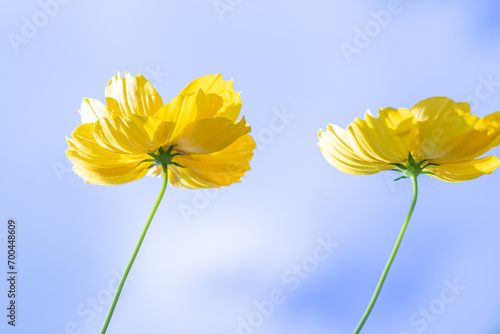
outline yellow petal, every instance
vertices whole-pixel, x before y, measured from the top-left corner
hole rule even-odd
[[[112,185],[124,183],[139,179],[147,173],[147,163],[138,164],[143,160],[149,158],[146,154],[134,155],[122,154],[111,151],[104,148],[99,145],[93,136],[94,124],[90,123],[86,123],[76,128],[72,135],[73,138],[68,139],[69,149],[65,152],[74,165],[74,172],[88,182],[103,185]]]
[[[142,75],[138,74],[134,79],[127,71],[124,78],[121,78],[119,73],[110,80],[106,88],[105,94],[106,96],[106,102],[109,108],[120,116],[123,116],[135,114],[141,116],[152,116],[163,106],[162,98],[152,86]]]
[[[169,178],[171,184],[178,187],[195,188],[208,188],[226,186],[235,182],[239,182],[241,178],[250,168],[249,163],[253,155],[253,151],[256,145],[251,136],[247,134],[241,137],[231,144],[222,150],[215,153],[207,154],[198,154],[183,156],[176,156],[175,161],[187,168],[181,168],[171,165],[169,167]]]
[[[358,152],[363,155],[376,161],[390,163],[403,163],[408,159],[408,155],[414,147],[415,141],[417,134],[414,124],[414,116],[406,109],[383,108],[379,112],[379,118],[375,118],[370,112],[366,113],[364,121],[357,120],[348,127],[348,132],[352,138],[358,145]]]
[[[392,169],[395,167],[384,163],[367,160],[365,157],[361,156],[352,149],[358,144],[354,142],[349,142],[346,131],[335,125],[329,125],[324,133],[321,129],[319,132],[319,144],[322,154],[328,162],[341,171],[348,174],[361,175],[368,175],[373,174],[385,169]]]
[[[213,94],[206,94],[200,89],[196,94],[186,95],[179,95],[162,108],[156,113],[155,117],[164,121],[176,123],[176,127],[172,135],[175,136],[185,128],[189,124],[197,120],[207,118],[213,118],[222,106],[223,102],[220,96]]]
[[[170,122],[164,122],[153,117],[132,115],[123,117],[114,114],[109,118],[101,118],[95,123],[94,134],[97,143],[108,150],[131,154],[153,153],[161,146],[166,144],[170,137],[174,128],[174,124]]]
[[[180,93],[188,95],[197,93],[201,89],[206,94],[215,94],[219,96],[223,99],[223,105],[215,117],[223,117],[235,121],[238,117],[242,105],[240,96],[240,92],[235,92],[233,88],[233,80],[225,81],[223,80],[221,74],[215,75],[206,75],[194,80],[185,87]]]
[[[483,154],[491,148],[491,144],[498,136],[499,132],[493,133],[489,133],[483,119],[473,116],[475,119],[473,124],[469,130],[459,135],[444,146],[440,147],[440,151],[436,152],[435,156],[430,156],[429,159],[436,163],[441,163],[473,159]]]
[[[360,158],[373,163],[381,163],[385,164],[394,163],[403,163],[408,159],[408,155],[414,145],[416,134],[415,129],[413,125],[414,119],[411,113],[405,109],[384,108],[379,111],[379,118],[375,118],[368,110],[364,120],[357,119],[349,125],[345,132],[345,139],[349,146]]]
[[[444,163],[438,166],[430,166],[425,169],[431,172],[439,179],[450,182],[459,182],[474,179],[485,174],[491,174],[496,168],[500,167],[500,161],[498,157],[494,156],[489,156],[478,159],[451,163]]]
[[[98,118],[103,117],[111,117],[111,111],[103,104],[99,101],[95,99],[84,98],[81,105],[81,109],[79,110],[81,117],[82,123],[92,123],[96,122]]]
[[[446,97],[437,96],[426,99],[419,102],[410,110],[417,121],[421,123],[420,126],[423,135],[427,134],[427,129],[435,127],[442,124],[448,125],[457,120],[456,116],[460,116],[470,114],[470,108],[468,103],[457,103]]]
[[[488,150],[499,145],[500,145],[500,112],[495,112],[484,117],[484,121],[488,130],[488,134],[493,136],[496,132],[496,137],[490,144],[487,149]]]
[[[163,169],[161,165],[156,165],[148,169],[147,176],[156,177],[162,177],[163,175]]]
[[[495,112],[484,117],[484,120],[489,132],[498,132],[500,129],[500,112]]]
[[[468,103],[457,103],[450,99],[445,97],[434,97],[422,101],[416,104],[411,110],[416,119],[419,132],[417,143],[418,148],[413,156],[418,160],[429,159],[434,159],[442,162],[472,159],[479,156],[485,152],[483,149],[489,145],[493,139],[487,137],[487,130],[483,120],[476,116],[470,114],[470,107]]]
[[[250,131],[250,126],[246,122],[244,117],[238,122],[234,123],[228,119],[219,117],[210,119],[202,119],[189,124],[182,131],[176,138],[171,140],[173,144],[177,145],[177,149],[183,153],[192,154],[206,154],[216,152],[225,148]]]

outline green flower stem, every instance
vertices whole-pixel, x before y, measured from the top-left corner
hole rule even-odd
[[[163,170],[164,172],[164,177],[162,189],[150,215],[148,219],[138,242],[130,260],[121,279],[108,313],[102,329],[100,334],[105,334],[106,331],[112,316],[123,287],[130,270],[133,264],[141,246],[149,227],[151,222],[160,203],[165,192],[167,184],[168,179],[167,166],[164,166]]]
[[[411,217],[416,204],[418,192],[417,180],[417,176],[412,176],[411,178],[413,183],[414,197],[408,214],[399,235],[395,245],[388,261],[380,279],[370,302],[363,316],[355,330],[353,334],[358,334],[361,330],[366,321],[370,314],[374,306],[388,273],[398,250]]]

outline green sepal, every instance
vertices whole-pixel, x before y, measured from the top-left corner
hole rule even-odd
[[[173,146],[169,146],[169,148],[167,150],[167,154],[173,157],[173,155],[171,153],[173,149],[175,146],[171,145]]]
[[[422,170],[430,166],[439,166],[439,164],[431,163],[426,164],[425,166],[421,167]]]
[[[410,165],[411,166],[415,166],[415,162],[413,157],[412,157],[411,153],[409,153],[408,160],[408,161]]]
[[[422,167],[422,163],[423,164],[428,161],[428,159],[424,159],[426,160],[422,160],[419,164],[419,167]]]
[[[136,166],[140,165],[141,163],[148,162],[155,162],[155,160],[153,159],[146,159],[142,161],[137,164]]]
[[[172,155],[172,152],[176,145],[172,145],[165,149],[161,146],[157,149],[157,154],[153,153],[146,153],[154,159],[147,159],[140,162],[139,164],[143,162],[154,162],[154,164],[148,167],[148,169],[153,166],[158,165],[162,166],[166,170],[169,165],[173,165],[182,168],[187,168],[183,166],[176,162],[172,161],[174,157],[180,155],[184,155],[178,152]]]
[[[182,168],[186,168],[186,166],[183,166],[176,162],[171,162],[172,165]]]
[[[400,163],[388,163],[391,165],[397,166],[398,168],[402,170],[406,169],[406,166]]]

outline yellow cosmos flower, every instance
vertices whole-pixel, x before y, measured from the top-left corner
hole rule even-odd
[[[495,156],[479,157],[495,146],[500,145],[500,111],[482,118],[472,115],[468,103],[457,103],[445,97],[434,97],[421,101],[409,110],[388,108],[381,109],[377,119],[368,110],[364,120],[356,119],[345,130],[335,125],[329,125],[326,131],[319,130],[319,144],[322,153],[328,162],[344,173],[360,175],[369,175],[385,170],[396,170],[404,175],[396,180],[408,177],[412,181],[414,193],[410,209],[391,254],[367,308],[353,333],[360,333],[374,306],[399,248],[417,202],[418,191],[417,178],[420,174],[428,174],[444,181],[455,182],[470,180],[492,172],[500,166],[499,158]]]
[[[84,99],[80,111],[83,124],[77,127],[68,141],[70,147],[65,153],[73,163],[75,172],[87,182],[104,185],[114,185],[136,180],[146,175],[163,176],[163,186],[134,251],[121,279],[100,333],[105,334],[109,325],[124,284],[164,194],[169,180],[173,186],[192,188],[205,188],[226,186],[240,180],[248,169],[256,144],[249,134],[250,128],[244,117],[238,121],[241,105],[240,93],[233,90],[232,81],[223,81],[221,75],[208,75],[192,81],[173,99],[164,106],[161,97],[148,81],[140,75],[133,77],[127,72],[122,79],[119,74],[110,80],[105,90],[106,105],[94,99]]]
[[[83,124],[76,128],[68,141],[69,149],[65,152],[74,165],[74,171],[87,182],[104,185],[114,185],[136,180],[146,175],[162,176],[165,168],[168,168],[168,177],[173,186],[192,188],[205,188],[226,186],[239,180],[250,168],[249,163],[256,145],[249,133],[251,128],[246,122],[244,117],[237,121],[242,104],[239,93],[233,90],[232,81],[224,81],[220,75],[208,75],[195,80],[186,86],[176,97],[164,106],[161,97],[148,81],[139,74],[134,78],[127,72],[123,79],[119,74],[110,80],[105,91],[106,105],[94,99],[84,99],[80,111]]]
[[[377,119],[368,111],[363,120],[357,119],[345,129],[330,124],[326,131],[319,130],[319,145],[324,156],[328,162],[344,173],[362,175],[374,174],[380,171],[397,169],[407,177],[414,173],[424,173],[445,181],[456,182],[473,179],[485,174],[489,174],[500,165],[498,157],[490,156],[478,158],[500,142],[500,111],[482,118],[472,115],[468,103],[457,103],[445,97],[434,97],[421,101],[409,110],[388,108],[381,109]]]

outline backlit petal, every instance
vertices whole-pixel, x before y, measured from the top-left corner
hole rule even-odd
[[[103,104],[99,101],[95,99],[88,98],[84,98],[81,105],[81,109],[79,110],[81,117],[82,123],[92,123],[96,122],[98,118],[103,117],[111,117],[111,111]]]
[[[95,123],[94,136],[99,145],[112,151],[116,151],[121,153],[138,154],[150,152],[153,153],[161,146],[166,144],[170,137],[174,128],[174,124],[170,122],[165,122],[150,116],[141,116],[133,115],[122,117],[113,114],[113,117],[107,118],[101,118]]]
[[[139,179],[147,173],[147,164],[138,164],[149,157],[145,154],[134,155],[128,154],[121,154],[104,148],[99,145],[93,136],[94,124],[90,123],[86,123],[76,128],[72,135],[73,138],[68,139],[69,149],[65,152],[74,165],[74,172],[88,182],[103,185],[112,185],[124,183]]]
[[[193,188],[208,188],[226,186],[235,182],[239,182],[241,178],[250,168],[249,163],[253,155],[253,151],[256,145],[251,136],[247,134],[241,137],[231,144],[222,150],[215,153],[207,154],[198,154],[183,156],[177,156],[175,161],[187,168],[182,168],[171,165],[169,168],[169,178],[172,185],[180,187]]]
[[[492,142],[498,137],[499,132],[489,132],[483,119],[473,116],[471,116],[476,118],[474,123],[468,131],[459,135],[444,146],[437,152],[435,156],[429,156],[429,159],[436,163],[440,163],[457,161],[474,159],[488,151],[491,147]]]
[[[495,112],[484,117],[484,121],[488,130],[488,134],[491,135],[495,135],[496,133],[496,137],[490,144],[487,148],[486,151],[492,148],[500,145],[500,112]]]
[[[486,145],[488,145],[482,135],[485,130],[484,124],[479,117],[470,114],[470,107],[468,103],[457,103],[450,99],[445,97],[433,97],[422,101],[418,103],[410,110],[415,116],[417,123],[419,133],[417,141],[417,148],[414,153],[415,159],[439,159],[439,161],[450,161],[463,160],[476,157],[483,153],[473,156],[471,151],[464,147],[463,153],[460,147],[466,138],[468,140],[472,139],[477,142],[472,150],[474,152]]]
[[[465,161],[452,163],[447,163],[437,166],[430,166],[425,169],[433,173],[434,173],[436,177],[442,180],[452,182],[459,182],[474,179],[485,174],[491,174],[496,168],[500,167],[500,161],[498,157],[494,156],[488,156],[478,159]]]
[[[172,143],[176,145],[179,151],[189,154],[206,154],[220,151],[233,143],[240,137],[250,132],[250,127],[246,122],[244,116],[240,121],[235,123],[228,119],[219,117],[211,119],[202,119],[194,122],[185,127],[179,135],[172,139]]]
[[[365,157],[361,156],[353,150],[353,146],[357,146],[357,143],[353,142],[351,143],[346,135],[346,131],[335,125],[329,125],[326,131],[319,130],[319,145],[322,153],[326,160],[335,167],[347,174],[364,175],[374,174],[384,169],[391,169],[395,167],[380,162],[372,161],[367,161]]]
[[[357,145],[353,146],[353,150],[365,158],[375,162],[396,163],[401,163],[406,161],[408,157],[408,153],[413,149],[416,136],[414,124],[414,117],[407,109],[401,109],[385,108],[380,110],[379,114],[379,118],[376,118],[367,111],[364,121],[357,119],[348,127],[347,134]]]
[[[105,94],[108,107],[119,115],[124,116],[134,114],[141,116],[152,116],[163,106],[162,98],[152,86],[142,75],[138,74],[134,79],[127,71],[124,78],[121,78],[119,73],[110,80],[106,88]]]
[[[206,75],[194,80],[185,87],[179,94],[195,94],[201,89],[206,94],[215,94],[219,96],[223,99],[223,105],[215,117],[224,117],[234,121],[238,118],[242,103],[240,96],[240,92],[235,92],[233,88],[233,80],[225,81],[223,80],[221,75]]]
[[[185,128],[189,124],[197,120],[207,118],[213,118],[221,108],[223,103],[222,99],[220,96],[213,94],[206,94],[200,89],[196,94],[186,95],[179,95],[162,108],[156,113],[155,117],[164,121],[173,122],[177,125],[172,135],[175,136]]]

